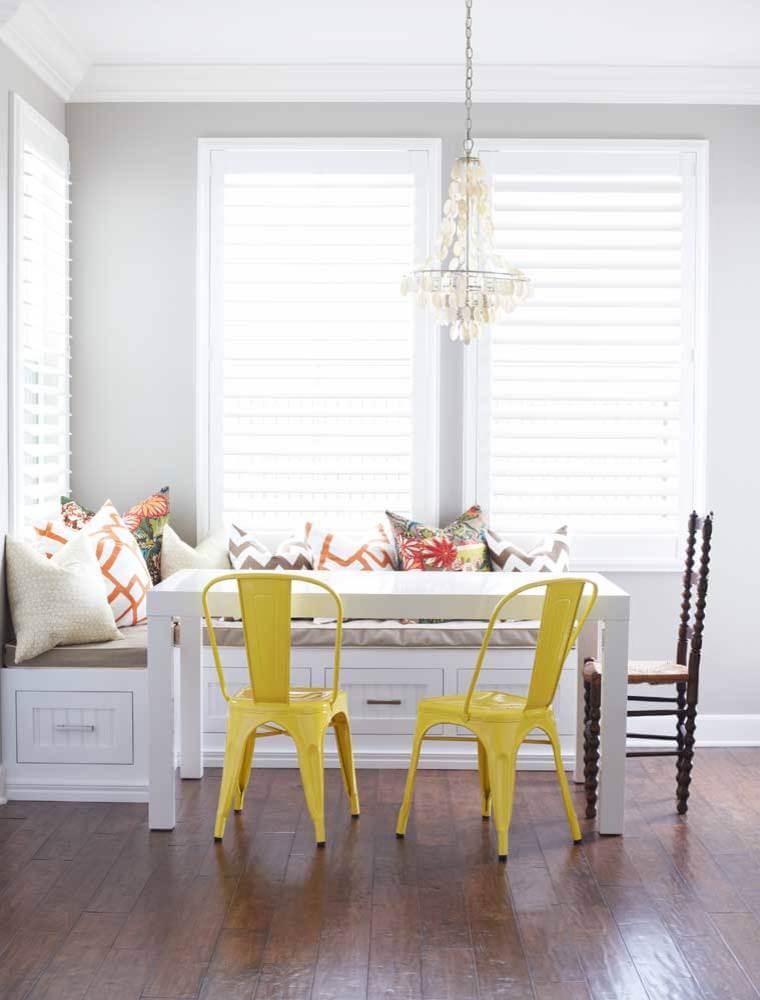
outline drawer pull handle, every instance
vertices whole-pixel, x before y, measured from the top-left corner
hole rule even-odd
[[[95,724],[56,724],[54,729],[65,731],[72,731],[95,732]]]
[[[366,699],[366,705],[401,705],[402,703],[401,699],[371,699],[370,698]]]

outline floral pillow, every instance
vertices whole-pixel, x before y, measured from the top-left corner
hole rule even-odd
[[[439,533],[433,537],[425,538],[403,537],[398,541],[401,570],[446,571],[460,571],[479,572],[488,570],[488,560],[485,542],[457,542]]]
[[[490,564],[484,535],[486,522],[480,507],[474,504],[450,524],[443,528],[432,527],[388,511],[386,513],[395,538],[401,569],[490,571]]]
[[[131,507],[121,517],[134,536],[147,565],[152,583],[157,584],[161,579],[161,550],[164,528],[169,518],[169,487],[164,487],[141,502]],[[61,497],[61,518],[64,525],[73,530],[79,530],[91,521],[96,514],[81,505],[70,497]]]

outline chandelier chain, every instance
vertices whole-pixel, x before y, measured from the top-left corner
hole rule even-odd
[[[472,32],[472,0],[466,0],[465,5],[466,9],[465,30],[465,61],[466,65],[465,86],[465,139],[463,144],[465,155],[470,156],[474,147],[472,136],[472,119],[471,115],[472,103],[473,65]]]

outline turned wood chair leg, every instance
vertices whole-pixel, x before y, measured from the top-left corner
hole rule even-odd
[[[596,814],[599,764],[601,699],[601,684],[584,681],[584,703],[585,707],[584,730],[584,769],[586,804],[586,818],[594,818]]]
[[[683,742],[683,747],[679,747],[677,778],[677,811],[681,816],[687,812],[694,753],[697,709],[696,701],[687,698],[686,703]]]

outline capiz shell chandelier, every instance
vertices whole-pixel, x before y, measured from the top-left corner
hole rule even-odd
[[[483,325],[502,321],[531,294],[531,283],[524,273],[504,260],[495,250],[490,186],[480,159],[474,155],[471,112],[472,102],[472,0],[466,0],[465,35],[466,39],[465,124],[464,154],[456,159],[453,165],[440,228],[432,252],[423,265],[402,278],[401,294],[415,294],[418,305],[431,311],[439,327],[448,325],[451,339],[469,343],[478,337]]]

